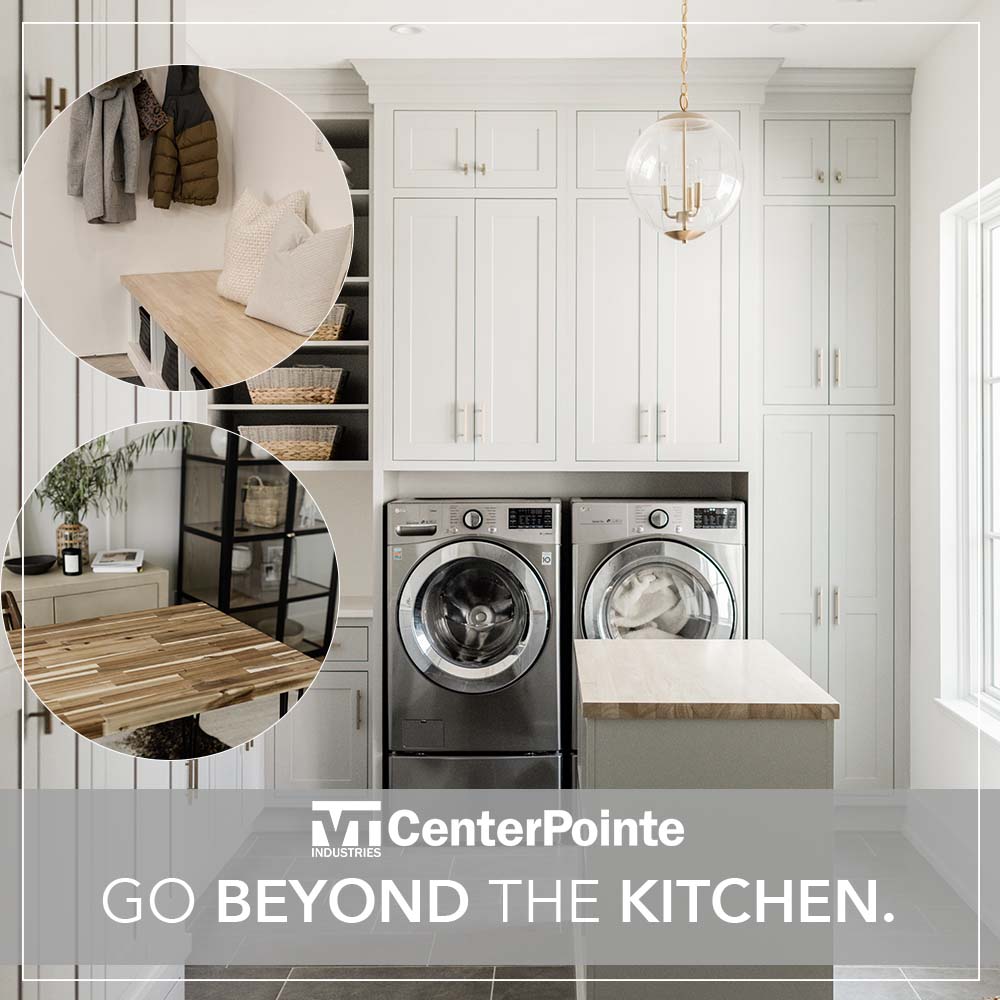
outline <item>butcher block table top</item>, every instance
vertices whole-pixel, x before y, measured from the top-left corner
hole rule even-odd
[[[216,609],[200,602],[12,631],[8,638],[27,681],[47,708],[84,737],[97,738],[115,731],[160,723],[309,686],[318,670],[317,661]]]
[[[121,275],[121,282],[139,304],[143,306],[187,357],[214,386],[221,387],[244,380],[274,366],[303,344],[305,338],[289,331],[246,315],[244,306],[220,296],[216,290],[219,270]]]
[[[576,640],[575,657],[582,712],[586,718],[613,720],[682,719],[758,720],[831,720],[839,718],[840,704],[770,643],[764,640]]]

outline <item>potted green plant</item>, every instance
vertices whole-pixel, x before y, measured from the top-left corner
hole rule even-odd
[[[83,562],[89,562],[89,532],[83,521],[89,512],[115,513],[126,509],[128,479],[140,457],[151,451],[161,443],[170,449],[176,445],[180,424],[158,428],[117,447],[111,447],[106,436],[100,436],[80,447],[55,466],[35,490],[35,495],[43,508],[48,505],[60,521],[56,530],[56,554],[61,562],[64,548],[80,547]]]

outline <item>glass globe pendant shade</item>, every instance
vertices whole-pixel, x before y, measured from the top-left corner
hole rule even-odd
[[[740,198],[743,181],[742,161],[738,146],[726,130],[706,116],[698,113],[682,111],[664,116],[641,133],[630,151],[626,166],[626,179],[629,195],[641,219],[659,232],[685,244],[720,225],[734,210]]]

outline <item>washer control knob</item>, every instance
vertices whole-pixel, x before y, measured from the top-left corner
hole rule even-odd
[[[483,516],[479,510],[471,509],[465,512],[463,516],[463,523],[467,529],[477,529],[483,525]]]
[[[669,521],[669,515],[665,510],[657,508],[650,512],[648,519],[649,523],[654,529],[662,529],[666,527]]]

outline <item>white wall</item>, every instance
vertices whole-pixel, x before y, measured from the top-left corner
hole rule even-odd
[[[87,224],[81,200],[66,193],[66,162],[70,115],[58,116],[32,150],[24,168],[22,196],[26,199],[24,259],[22,265],[25,293],[46,326],[77,355],[123,352],[127,336],[127,294],[119,283],[121,274],[216,268],[222,265],[224,232],[233,199],[233,133],[238,82],[246,79],[225,72],[207,69],[201,72],[201,87],[215,116],[219,135],[220,193],[215,206],[172,205],[169,210],[155,209],[145,195],[152,139],[142,142],[135,222],[112,225]],[[158,97],[163,98],[166,68],[149,69],[147,76]]]
[[[939,330],[940,213],[977,190],[977,91],[982,99],[982,184],[1000,175],[1000,6],[991,0],[982,0],[967,18],[982,21],[982,90],[977,81],[977,39],[975,26],[958,25],[918,64],[913,91],[911,129],[912,212],[911,239],[911,429],[911,541],[911,782],[914,787],[951,787],[976,785],[978,731],[935,702],[941,691],[940,481]],[[983,736],[983,783],[1000,788],[1000,743]]]

